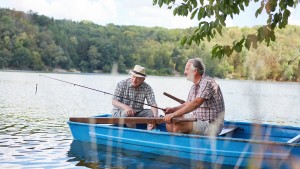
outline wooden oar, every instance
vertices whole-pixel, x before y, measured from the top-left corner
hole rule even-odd
[[[163,118],[153,117],[71,117],[70,116],[69,121],[74,122],[86,123],[95,124],[122,124],[131,123],[138,124],[155,123],[157,124],[164,123],[164,122]],[[173,118],[172,120],[173,124],[175,122],[193,122],[197,120],[194,118]]]
[[[168,97],[182,104],[186,102],[185,101],[180,99],[165,92],[163,94]]]

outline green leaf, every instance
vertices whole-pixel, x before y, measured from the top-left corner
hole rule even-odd
[[[235,51],[239,53],[240,51],[241,53],[242,47],[239,45],[234,45],[233,47]]]
[[[213,45],[212,54],[212,58],[217,58],[221,59],[224,55],[224,50],[223,52],[222,47],[217,44],[214,46]]]
[[[249,0],[244,0],[244,1],[246,8],[249,4]]]
[[[223,47],[223,50],[225,54],[229,57],[232,53],[234,51],[230,48],[231,47],[227,45]],[[219,57],[219,59],[220,59],[220,58]]]
[[[185,45],[187,41],[188,37],[186,36],[184,36],[181,40],[181,45]]]
[[[235,14],[239,14],[240,11],[238,7],[236,6],[231,7],[233,8],[233,13]]]
[[[275,15],[274,13],[273,22],[278,23],[281,19],[281,13],[276,13]]]
[[[202,7],[204,3],[204,0],[200,0],[200,3]]]
[[[188,9],[189,7],[189,11],[190,13],[193,9],[192,4],[191,6],[189,2]]]
[[[248,38],[247,39],[245,43],[246,50],[247,48],[249,50],[251,46],[252,41],[250,40],[252,39]],[[249,35],[248,34],[248,36],[249,36]]]
[[[290,17],[291,12],[287,9],[285,9],[283,13],[283,20],[286,20],[287,22],[289,15]]]
[[[195,9],[191,15],[190,19],[192,20],[198,11],[198,7],[196,10]]]
[[[273,23],[270,25],[271,29],[275,29],[276,27],[276,23]]]
[[[245,47],[249,50],[251,46],[252,43],[252,47],[256,49],[257,47],[257,36],[254,34],[250,34],[249,36],[248,34],[245,42]]]
[[[198,13],[198,20],[200,21],[204,16],[204,8],[201,7]]]
[[[262,11],[263,10],[265,5],[264,1],[261,1],[261,7],[260,8],[256,10],[255,15],[257,19],[258,15],[260,15]]]
[[[159,0],[158,3],[159,7],[162,7],[163,3],[163,0]]]
[[[220,18],[220,21],[221,25],[226,26],[225,19],[226,21],[226,16],[222,15],[218,18]]]
[[[197,0],[191,0],[191,2],[194,8],[196,8],[198,4],[197,5]]]
[[[263,27],[260,27],[258,30],[258,35],[257,35],[259,43],[260,41],[261,43],[264,39],[264,34]]]
[[[216,28],[216,29],[221,36],[222,36],[222,26],[220,25],[219,24]]]
[[[269,0],[270,4],[270,9],[273,13],[276,9],[277,5],[277,0]]]
[[[239,3],[239,7],[243,12],[244,10],[244,5],[241,3]]]
[[[285,0],[280,0],[279,5],[279,6],[281,10],[285,9],[287,5],[286,6]]]
[[[274,40],[275,42],[276,38],[274,31],[271,31],[270,37],[273,42]]]
[[[293,7],[294,3],[294,0],[287,0],[287,5],[291,7]]]
[[[212,52],[215,53],[216,53],[216,52],[218,49],[218,45],[214,45],[212,49]]]
[[[173,15],[175,16],[178,12],[178,8],[175,8],[173,11]]]

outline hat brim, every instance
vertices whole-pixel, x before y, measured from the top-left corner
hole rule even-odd
[[[136,72],[133,70],[128,71],[130,72],[130,74],[135,76],[138,77],[146,78],[148,76],[146,74],[138,73],[140,72]]]

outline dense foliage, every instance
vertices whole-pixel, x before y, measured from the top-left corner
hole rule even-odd
[[[250,0],[211,0],[207,1],[201,0],[153,0],[154,5],[158,4],[161,8],[163,4],[167,4],[169,9],[173,9],[173,14],[181,16],[189,16],[191,20],[195,20],[199,21],[198,27],[191,33],[182,38],[182,44],[190,44],[194,42],[199,45],[205,38],[209,41],[215,37],[217,33],[222,35],[223,29],[226,25],[225,21],[230,17],[233,18],[238,15],[248,7],[250,3]],[[221,45],[217,43],[212,49],[212,57],[222,58],[226,55],[231,56],[234,51],[239,53],[242,52],[242,48],[250,49],[251,46],[257,50],[258,42],[266,42],[267,46],[269,46],[271,41],[275,41],[276,37],[275,29],[280,29],[285,28],[288,23],[292,8],[296,8],[300,0],[252,0],[251,3],[259,3],[260,7],[253,13],[253,16],[257,17],[262,13],[266,13],[268,17],[264,25],[257,27],[255,31],[241,36],[236,40],[232,42],[230,41],[225,44]]]
[[[300,38],[300,27],[294,26],[289,26],[283,30],[276,30],[277,39],[276,42],[270,42],[270,48],[263,45],[258,46],[256,50],[243,50],[239,53],[233,52],[231,57],[226,57],[220,60],[211,58],[211,50],[214,43],[224,44],[230,41],[239,39],[242,35],[254,32],[257,28],[223,28],[223,37],[217,36],[209,42],[205,41],[199,45],[193,45],[186,47],[180,45],[181,39],[187,34],[192,32],[197,28],[181,29],[168,29],[157,27],[150,28],[135,26],[119,26],[111,24],[104,26],[97,25],[88,21],[75,22],[70,20],[56,20],[30,11],[27,13],[6,9],[0,9],[0,69],[9,69],[51,71],[58,68],[70,71],[93,72],[111,72],[113,67],[117,68],[119,73],[124,73],[136,64],[140,64],[146,67],[149,74],[158,75],[173,75],[179,72],[182,74],[187,59],[197,56],[203,58],[209,75],[221,78],[249,79],[264,80],[270,79],[275,80],[279,80],[300,81]]]

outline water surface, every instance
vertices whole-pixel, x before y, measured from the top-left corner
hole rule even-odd
[[[75,74],[30,73],[26,72],[0,72],[0,168],[100,168],[114,167],[125,168],[172,168],[176,167],[183,168],[193,168],[193,166],[176,159],[163,160],[155,158],[152,154],[141,154],[137,152],[129,152],[122,150],[118,150],[108,153],[106,147],[99,147],[80,153],[74,148],[74,144],[81,145],[83,144],[74,142],[66,122],[70,116],[82,116],[86,117],[101,114],[110,113],[112,108],[111,101],[112,96],[39,76],[43,75],[86,86],[107,92],[113,93],[117,82],[130,76],[128,75]],[[225,100],[226,111],[225,120],[242,121],[283,125],[300,126],[300,83],[244,81],[216,79],[221,87]],[[184,100],[187,98],[187,94],[192,84],[183,77],[165,77],[149,76],[146,80],[153,88],[159,108],[163,108],[179,104],[162,94],[166,92]]]

